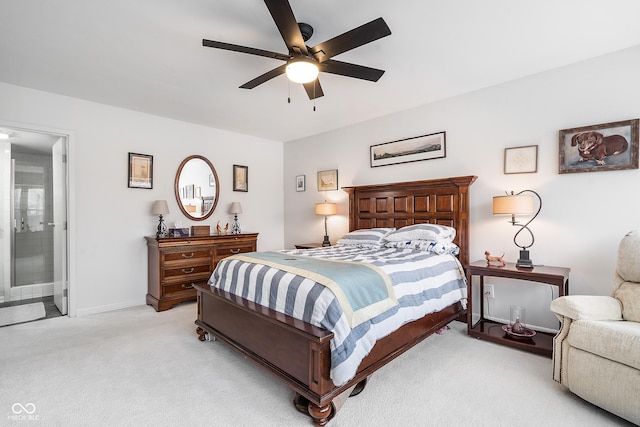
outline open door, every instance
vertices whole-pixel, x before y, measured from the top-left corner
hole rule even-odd
[[[68,311],[68,298],[67,294],[68,290],[67,257],[67,208],[66,204],[67,196],[66,151],[67,137],[61,137],[54,144],[52,148],[52,161],[53,165],[52,169],[53,191],[53,222],[48,225],[53,227],[54,242],[53,257],[54,269],[53,274],[54,302],[60,312],[65,316]]]

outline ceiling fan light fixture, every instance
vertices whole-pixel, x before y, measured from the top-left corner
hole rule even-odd
[[[304,84],[314,81],[318,76],[319,70],[315,62],[307,58],[301,57],[297,57],[289,60],[286,69],[287,76],[292,82]]]

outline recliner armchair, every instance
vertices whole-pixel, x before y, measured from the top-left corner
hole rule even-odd
[[[553,379],[568,387],[576,395],[614,414],[640,425],[640,231],[628,232],[619,245],[611,296],[563,296],[552,301],[550,309],[561,320],[561,329],[555,337],[553,345]]]

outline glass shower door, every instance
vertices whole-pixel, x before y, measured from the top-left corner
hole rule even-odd
[[[53,282],[53,232],[47,223],[51,221],[51,156],[20,153],[14,153],[13,221],[14,227],[14,274],[12,286],[16,287]]]

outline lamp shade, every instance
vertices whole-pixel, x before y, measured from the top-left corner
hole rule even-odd
[[[243,213],[242,209],[241,204],[240,202],[232,202],[229,209],[229,213],[232,214],[241,214]]]
[[[334,203],[323,202],[325,203],[317,203],[315,206],[315,213],[318,215],[325,215],[323,216],[335,215],[337,212],[337,205]]]
[[[319,73],[319,70],[316,64],[310,59],[302,57],[299,57],[290,59],[286,67],[286,72],[288,79],[294,82],[305,84],[314,81],[317,77]]]
[[[166,200],[155,200],[152,206],[151,213],[154,215],[164,215],[169,214],[169,210],[168,205]]]
[[[493,214],[527,214],[529,215],[534,213],[534,201],[533,196],[525,195],[507,195],[503,196],[499,196],[493,197]]]

